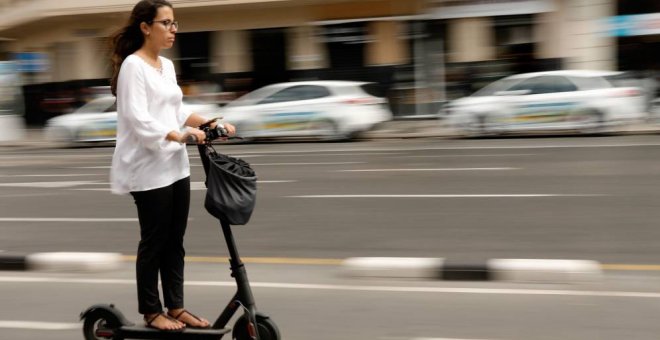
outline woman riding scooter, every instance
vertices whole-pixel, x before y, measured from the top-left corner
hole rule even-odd
[[[132,11],[128,24],[113,36],[111,89],[117,100],[118,121],[117,126],[117,139],[110,176],[112,192],[116,194],[131,194],[137,207],[141,239],[138,246],[136,266],[139,312],[144,315],[146,326],[160,330],[179,331],[186,327],[193,328],[207,328],[210,324],[206,319],[198,317],[184,309],[184,254],[183,239],[187,224],[190,201],[190,167],[185,143],[192,135],[198,143],[204,143],[206,133],[196,128],[207,122],[205,118],[186,110],[182,103],[182,92],[176,81],[176,75],[172,61],[159,55],[161,50],[172,47],[178,27],[171,4],[164,0],[143,0],[136,4]],[[158,283],[159,273],[162,283],[165,313],[159,297]],[[228,134],[233,135],[236,129],[230,124],[223,124]],[[182,133],[179,128],[184,125],[189,126],[188,130]]]

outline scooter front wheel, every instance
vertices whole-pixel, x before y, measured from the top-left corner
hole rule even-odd
[[[258,314],[256,315],[258,338],[260,340],[279,340],[281,339],[278,327],[269,317]],[[253,340],[249,333],[248,324],[248,319],[244,314],[235,322],[232,337],[235,340]]]
[[[87,317],[86,316],[83,326],[83,332],[85,340],[117,339],[115,336],[115,328],[119,327],[119,320],[117,320],[115,316],[110,313],[95,313]]]

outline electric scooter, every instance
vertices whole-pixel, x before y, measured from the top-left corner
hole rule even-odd
[[[237,290],[233,297],[210,328],[204,329],[185,328],[181,331],[163,331],[130,322],[124,316],[113,304],[97,304],[90,307],[81,313],[80,318],[84,320],[83,332],[85,340],[108,339],[179,339],[202,340],[220,339],[226,334],[232,331],[232,339],[239,340],[281,340],[277,325],[266,315],[258,312],[244,265],[241,260],[233,236],[230,224],[224,220],[220,220],[222,231],[228,248],[231,276],[235,278]],[[209,156],[213,151],[211,142],[221,137],[227,137],[227,132],[220,123],[215,129],[210,127],[212,120],[199,127],[206,133],[205,143],[197,146],[207,176],[209,169]],[[234,324],[233,331],[226,327],[230,320],[240,309],[243,313]],[[192,143],[197,141],[193,139],[186,142]]]

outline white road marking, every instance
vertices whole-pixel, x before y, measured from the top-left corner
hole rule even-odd
[[[38,218],[28,217],[24,218],[20,217],[0,217],[0,222],[136,222],[139,220],[136,218],[65,218]]]
[[[109,154],[104,155],[102,154],[49,154],[51,155],[45,154],[41,154],[37,157],[41,159],[46,158],[64,158],[68,157],[75,158],[106,158],[111,159],[113,155]],[[19,158],[17,159],[27,158],[31,159],[35,157],[34,155],[26,155],[20,154],[22,155],[0,155],[0,159],[12,159]]]
[[[366,194],[364,195],[307,195],[285,196],[291,198],[522,198],[545,197],[595,197],[608,196],[610,195],[598,194],[421,194],[417,195],[413,194],[404,195],[398,194]]]
[[[60,181],[58,182],[35,182],[13,183],[0,183],[0,187],[19,187],[42,188],[62,188],[78,186],[85,185],[96,184],[99,182],[93,181]]]
[[[244,158],[257,157],[261,157],[264,155],[254,154],[249,155],[247,154],[240,154],[238,155],[229,155],[229,156],[237,158]],[[201,157],[197,155],[189,155],[189,159],[201,159]]]
[[[384,152],[356,152],[354,153],[323,153],[323,157],[328,156],[354,156],[375,155],[399,155],[402,153]],[[315,155],[305,154],[287,154],[287,157],[308,157],[313,156]]]
[[[499,149],[506,150],[529,149],[580,148],[600,148],[621,147],[660,146],[660,143],[624,143],[622,144],[594,144],[590,145],[578,144],[563,144],[535,145],[524,145],[480,146],[432,147],[407,147],[391,148],[383,147],[361,148],[350,149],[344,148],[321,150],[317,150],[303,151],[299,150],[255,151],[254,154],[298,154],[311,153],[315,154],[331,152],[388,152],[392,151],[397,152],[408,151],[431,150],[495,150]],[[250,152],[245,152],[245,154],[250,154]]]
[[[257,184],[267,184],[286,183],[290,183],[297,182],[297,180],[257,180]],[[191,190],[194,191],[206,190],[206,186],[205,186],[204,182],[191,182]],[[107,192],[112,190],[107,187],[105,188],[75,188],[69,190],[78,191],[105,191]],[[103,184],[108,185],[111,183],[95,183],[99,185]]]
[[[91,166],[73,167],[69,167],[69,169],[111,169],[111,166],[107,165],[109,166]],[[203,165],[201,164],[196,164],[194,163],[189,165],[192,167],[200,167]]]
[[[261,184],[280,183],[287,183],[298,182],[295,180],[257,180],[257,184]],[[196,191],[202,190],[206,190],[206,186],[205,186],[204,182],[191,182],[191,190]],[[78,190],[86,190],[84,189],[75,189]]]
[[[490,340],[488,339],[468,339],[450,338],[422,338],[416,337],[418,338],[412,338],[408,340]]]
[[[502,167],[493,167],[489,168],[403,168],[381,169],[363,169],[341,170],[335,170],[338,172],[403,172],[426,171],[492,171],[515,170],[519,170],[522,168]]]
[[[112,167],[110,166],[86,166],[82,167],[69,167],[72,169],[109,169]]]
[[[517,156],[515,157],[522,156],[533,156],[537,154],[463,154],[459,155],[458,153],[454,155],[414,155],[400,156],[406,158],[440,158],[463,157],[502,157]]]
[[[83,323],[68,323],[46,322],[22,321],[8,321],[0,320],[0,328],[9,329],[21,329],[44,330],[62,330],[81,329]]]
[[[100,174],[17,174],[15,175],[0,175],[0,177],[10,177],[8,178],[15,177],[69,177],[90,176],[96,176]]]
[[[255,163],[250,165],[257,166],[279,166],[300,165],[339,165],[360,164],[364,164],[367,162],[302,162],[298,163]]]
[[[6,198],[25,197],[42,197],[46,196],[61,195],[58,193],[36,193],[32,194],[12,194],[0,195],[0,198]]]
[[[589,297],[620,298],[645,298],[660,299],[660,293],[652,292],[604,291],[545,289],[481,288],[449,287],[399,286],[371,286],[327,284],[284,283],[264,282],[252,282],[251,286],[259,288],[286,289],[326,290],[345,291],[360,291],[406,293],[462,294],[511,295],[542,296],[566,296]],[[135,279],[91,279],[36,276],[0,276],[0,283],[69,284],[82,284],[135,285]],[[235,287],[236,283],[232,281],[198,281],[186,280],[185,286],[210,287]]]

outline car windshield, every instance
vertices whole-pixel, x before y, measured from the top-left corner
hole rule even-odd
[[[116,111],[115,100],[114,96],[109,98],[102,98],[90,101],[75,111],[77,113],[92,113],[109,112]]]
[[[251,105],[255,104],[264,98],[280,89],[279,87],[267,86],[248,93],[236,99],[229,103],[228,103],[226,107],[231,107]]]
[[[494,95],[497,91],[505,91],[515,84],[521,81],[523,79],[515,78],[504,78],[489,84],[476,92],[471,96],[490,96]]]

